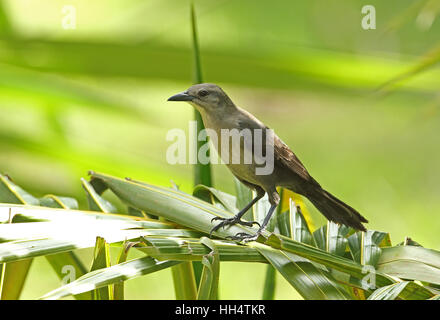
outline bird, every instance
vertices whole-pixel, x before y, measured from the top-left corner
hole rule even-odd
[[[188,90],[171,96],[167,101],[183,101],[192,105],[200,114],[208,135],[213,143],[220,156],[235,177],[246,186],[256,192],[256,197],[232,218],[215,217],[212,221],[220,220],[220,222],[211,229],[211,234],[221,228],[237,224],[247,226],[260,225],[258,230],[254,235],[243,232],[238,233],[230,238],[239,241],[250,241],[254,240],[263,233],[280,201],[280,197],[276,187],[285,188],[305,197],[330,221],[348,226],[361,231],[366,231],[364,224],[369,222],[359,212],[324,189],[309,173],[303,164],[293,152],[272,130],[250,113],[236,105],[220,86],[210,83],[202,83],[191,86]],[[241,154],[237,162],[231,161],[231,155],[234,151],[232,145],[224,143],[226,138],[222,133],[235,130],[237,132],[250,132],[253,138],[259,132],[262,136],[258,144],[257,139],[250,139],[251,143],[246,143],[244,139],[239,140],[237,146]],[[241,219],[246,212],[265,195],[267,193],[270,207],[261,225],[255,221],[245,221]],[[271,153],[272,152],[273,169],[269,174],[258,174],[258,169],[262,169],[261,158]],[[252,161],[243,161],[247,155],[255,156]],[[262,155],[256,156],[256,151],[260,147]],[[271,139],[267,139],[270,135]]]

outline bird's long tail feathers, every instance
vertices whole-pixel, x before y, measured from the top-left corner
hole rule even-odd
[[[362,222],[367,223],[368,221],[358,212],[353,208],[343,202],[328,192],[322,189],[319,189],[314,192],[306,196],[320,212],[329,220],[337,223],[346,225],[358,230],[366,231],[365,227],[362,224]]]

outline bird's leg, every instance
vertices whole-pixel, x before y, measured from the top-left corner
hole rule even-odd
[[[258,222],[254,221],[249,221],[251,222],[241,220],[241,217],[259,200],[264,196],[264,191],[263,193],[259,192],[255,198],[238,213],[235,216],[231,218],[216,217],[211,220],[212,223],[212,221],[221,220],[221,222],[210,230],[210,236],[214,232],[223,227],[230,225],[238,224],[251,227],[255,224],[261,225]]]
[[[277,206],[278,205],[272,205],[267,214],[267,215],[264,220],[263,223],[258,230],[255,235],[253,235],[246,233],[238,233],[234,236],[231,236],[227,237],[228,239],[247,242],[256,240],[260,234],[264,231],[271,217]]]
[[[269,193],[269,200],[272,204],[262,224],[255,235],[251,235],[246,233],[238,233],[234,236],[232,236],[226,237],[229,239],[239,241],[243,241],[247,242],[256,240],[260,234],[264,231],[272,216],[275,210],[279,203],[280,198],[276,190],[276,189],[271,193]]]

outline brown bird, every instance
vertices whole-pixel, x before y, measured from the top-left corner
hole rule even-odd
[[[266,227],[280,200],[276,187],[284,187],[309,199],[314,205],[328,220],[351,227],[358,230],[367,231],[362,224],[368,222],[360,213],[325,190],[320,185],[308,172],[301,162],[285,143],[260,121],[251,114],[235,105],[225,92],[218,85],[206,83],[192,86],[186,91],[170,97],[167,101],[187,101],[199,111],[208,134],[222,159],[234,175],[246,186],[256,191],[257,196],[237,214],[232,218],[216,218],[212,220],[223,220],[212,229],[211,233],[222,227],[237,224],[248,226],[260,223],[244,221],[240,219],[251,207],[267,193],[271,206],[256,235],[250,235],[246,233],[239,233],[232,239],[249,241],[255,239]],[[230,143],[235,137],[230,132],[239,133],[239,144]],[[239,158],[233,158],[234,152],[239,152]],[[246,140],[246,133],[250,133],[250,139]],[[252,157],[251,161],[246,161],[247,156]],[[258,132],[262,138],[257,139]],[[272,160],[272,169],[269,165]]]

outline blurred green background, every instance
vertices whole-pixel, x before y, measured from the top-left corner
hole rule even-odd
[[[311,0],[305,1],[195,0],[205,81],[220,84],[238,105],[253,113],[275,131],[294,151],[317,180],[327,189],[357,209],[370,220],[367,228],[390,232],[394,245],[409,236],[426,247],[440,249],[440,240],[437,233],[440,228],[440,70],[436,64],[440,59],[440,0],[367,0]],[[189,1],[179,0],[39,0],[10,0],[0,2],[0,171],[9,174],[16,183],[38,196],[49,193],[76,197],[85,208],[86,200],[79,181],[91,169],[123,177],[127,176],[165,186],[172,180],[188,193],[192,190],[192,170],[190,166],[168,164],[164,156],[170,143],[165,140],[167,131],[174,128],[187,129],[194,112],[189,105],[166,102],[166,98],[191,86],[192,66]],[[221,263],[220,299],[260,299],[262,293],[265,265]],[[126,298],[138,299],[174,299],[170,269],[160,272],[127,282]],[[35,258],[21,298],[36,298],[59,286],[60,282],[44,258]],[[214,187],[227,192],[234,192],[232,176],[224,166],[214,165]],[[364,30],[361,26],[363,5],[375,5],[377,30]],[[300,296],[279,276],[276,299],[294,299]],[[66,6],[73,6],[76,14],[76,29],[63,29]],[[316,227],[326,222],[324,218],[309,205]],[[92,250],[82,250],[78,253],[87,261],[92,257]],[[393,78],[397,81],[376,90]]]

